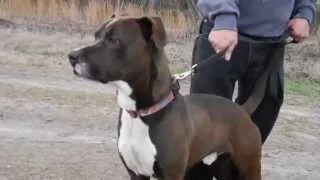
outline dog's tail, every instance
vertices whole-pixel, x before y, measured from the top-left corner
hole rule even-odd
[[[265,68],[265,69],[261,75],[258,79],[255,85],[251,95],[241,106],[250,114],[254,113],[257,108],[258,108],[264,97],[268,81],[269,76],[273,68],[277,67],[279,64],[279,59],[274,57],[277,53],[278,52],[274,53],[268,53],[270,54],[268,58],[270,60]],[[285,45],[283,44],[291,43],[291,41],[289,42],[279,43],[275,43],[273,48],[277,49],[281,46]]]

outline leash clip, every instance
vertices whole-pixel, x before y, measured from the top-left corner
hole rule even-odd
[[[195,64],[189,69],[191,70],[185,71],[185,72],[173,75],[173,77],[177,80],[182,80],[186,78],[195,72],[195,70],[198,65],[199,64]]]

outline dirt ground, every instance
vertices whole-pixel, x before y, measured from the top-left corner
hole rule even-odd
[[[109,87],[75,78],[67,61],[66,54],[72,49],[92,41],[92,37],[75,34],[69,34],[54,32],[31,32],[21,28],[12,29],[0,28],[0,180],[45,180],[49,179],[60,180],[96,180],[100,179],[109,180],[121,180],[129,179],[120,161],[116,149],[116,127],[118,110],[114,96],[114,90]],[[265,180],[316,180],[320,179],[320,140],[320,106],[318,101],[309,102],[307,97],[286,95],[285,104],[273,132],[263,148],[263,174]],[[192,42],[169,44],[167,50],[173,67],[177,66],[186,68],[191,55]],[[182,92],[187,93],[189,80],[182,82]]]

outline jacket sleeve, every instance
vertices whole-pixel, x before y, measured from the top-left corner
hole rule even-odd
[[[292,18],[303,18],[308,20],[309,24],[314,24],[316,11],[316,0],[295,0],[295,5],[293,13]]]
[[[225,29],[232,30],[236,30],[237,28],[237,19],[239,16],[239,10],[237,5],[236,0],[199,0],[197,4],[198,7],[200,11],[203,16],[209,19],[209,21],[214,23],[214,30]]]

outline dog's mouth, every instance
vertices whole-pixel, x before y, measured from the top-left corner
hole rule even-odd
[[[80,62],[72,65],[73,69],[73,74],[77,76],[78,77],[89,80],[102,83],[105,84],[109,82],[109,81],[102,77],[101,73],[100,72],[97,67],[91,66],[88,64],[84,62]]]
[[[88,66],[87,63],[82,62],[80,63],[76,63],[72,65],[73,69],[73,73],[77,76],[87,78],[91,78],[91,76],[88,70]]]

